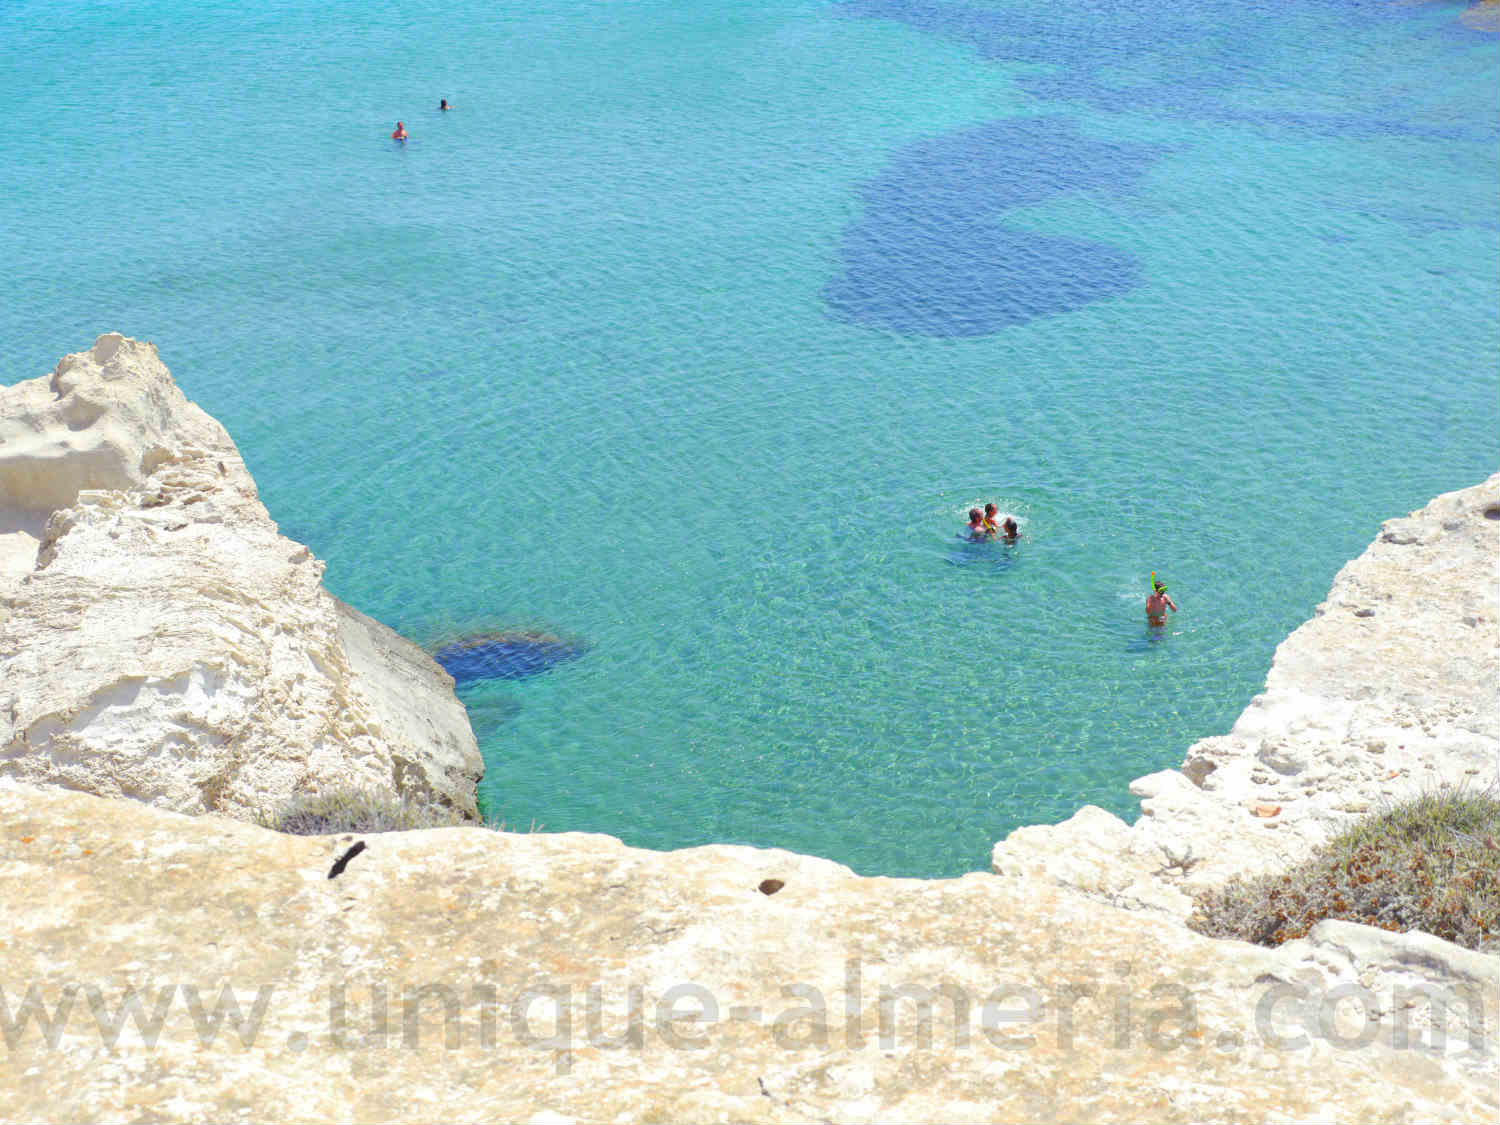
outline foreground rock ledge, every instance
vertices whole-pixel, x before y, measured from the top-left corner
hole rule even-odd
[[[64,357],[51,375],[0,389],[0,776],[137,800],[184,812],[218,812],[242,818],[323,786],[349,786],[415,796],[476,816],[475,788],[483,763],[451,679],[415,645],[330,596],[321,585],[323,566],[306,547],[279,535],[231,438],[215,420],[185,398],[150,344],[108,333],[91,350]]]
[[[1163,916],[1127,912],[1061,887],[975,874],[947,882],[859,877],[831,861],[733,846],[652,854],[594,835],[515,835],[465,828],[373,836],[329,879],[355,838],[291,838],[225,819],[184,817],[128,802],[16,786],[0,789],[4,834],[0,892],[7,922],[0,958],[10,1028],[0,1062],[0,1118],[54,1121],[554,1121],[1476,1121],[1496,1118],[1495,1090],[1417,1046],[1399,1051],[1338,1008],[1330,982],[1364,976],[1378,1005],[1400,1000],[1367,963],[1421,969],[1425,962],[1361,944],[1364,927],[1328,925],[1292,953],[1206,939]],[[1449,980],[1465,975],[1491,1005],[1497,986],[1486,960],[1447,946]],[[133,1021],[113,1032],[127,990],[135,990],[151,1043]],[[245,1018],[212,1025],[227,985]],[[1453,1042],[1474,1054],[1486,1049],[1479,1029]],[[900,998],[881,1036],[881,995]],[[1323,974],[1303,993],[1293,986],[1312,969]]]

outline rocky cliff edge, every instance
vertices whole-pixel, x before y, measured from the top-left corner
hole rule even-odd
[[[321,585],[324,566],[306,547],[278,535],[236,447],[222,426],[182,395],[151,344],[107,333],[90,350],[64,357],[50,375],[0,389],[0,776],[141,802],[188,813],[217,812],[246,819],[295,795],[334,785],[417,796],[476,816],[475,788],[483,763],[451,679],[416,646],[330,596]]]

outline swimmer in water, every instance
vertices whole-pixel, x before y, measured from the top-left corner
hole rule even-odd
[[[1001,525],[1000,534],[1002,541],[1008,544],[1015,544],[1021,536],[1016,522],[1013,517],[1007,516]]]
[[[968,541],[975,542],[984,540],[989,534],[984,523],[983,514],[978,508],[970,508],[969,513],[969,522],[966,529]]]
[[[450,104],[444,99],[440,99],[440,111],[446,111],[451,108]]]
[[[998,509],[994,503],[986,503],[984,510],[984,518],[983,522],[986,530],[990,535],[994,535],[998,533],[999,529],[997,521]]]
[[[1153,571],[1152,578],[1153,589],[1146,599],[1145,607],[1148,625],[1155,627],[1165,626],[1168,607],[1174,614],[1179,609],[1167,594],[1167,587],[1158,581]]]
[[[398,121],[395,129],[391,135],[391,139],[397,141],[404,141],[408,139],[408,135],[402,122]]]

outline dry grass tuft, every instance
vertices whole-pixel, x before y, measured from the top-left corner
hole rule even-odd
[[[454,809],[388,793],[353,789],[337,789],[296,797],[274,810],[262,810],[256,817],[256,824],[276,831],[299,835],[367,834],[447,827],[471,827],[503,832],[519,832],[524,830],[509,827],[505,821],[470,820]],[[533,833],[544,831],[545,826],[533,820],[524,832]]]
[[[345,789],[296,797],[277,809],[256,817],[261,825],[287,834],[306,835],[365,834],[442,827],[453,827],[475,824],[454,810],[384,793]]]

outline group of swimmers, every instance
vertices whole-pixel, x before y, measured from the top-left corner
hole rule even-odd
[[[994,503],[987,503],[983,511],[977,508],[969,509],[969,523],[961,537],[965,535],[970,542],[977,542],[994,539],[1013,545],[1021,538],[1017,524],[1013,517],[1007,515],[1002,523],[997,521],[998,509]]]
[[[391,140],[403,142],[408,139],[408,134],[404,127],[404,123],[398,120],[395,129],[391,135]],[[452,108],[446,99],[440,99],[439,111],[445,112]]]
[[[972,508],[968,511],[969,522],[960,536],[970,542],[980,542],[994,540],[1009,544],[1017,543],[1021,537],[1017,524],[1013,517],[1007,515],[1003,521],[997,521],[998,509],[994,503],[987,503],[984,509]],[[1152,588],[1146,599],[1145,608],[1148,624],[1152,627],[1165,627],[1167,612],[1177,613],[1178,608],[1168,595],[1166,585],[1158,580],[1156,573],[1151,574]]]

